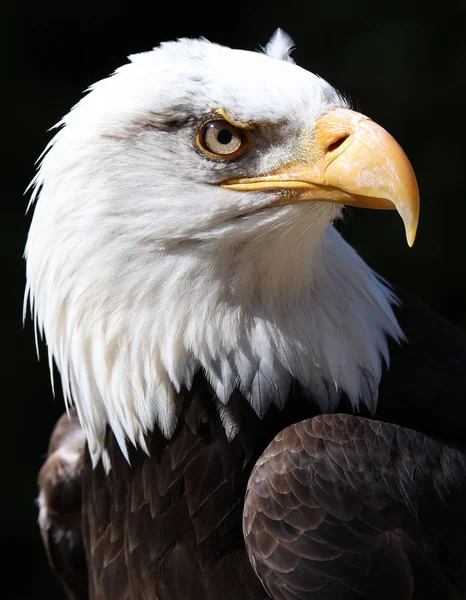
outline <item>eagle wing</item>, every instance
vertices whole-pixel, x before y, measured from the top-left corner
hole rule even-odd
[[[243,527],[248,553],[256,573],[275,600],[308,600],[313,599],[378,600],[459,599],[464,586],[466,569],[454,556],[465,556],[466,520],[464,513],[466,452],[461,446],[449,444],[407,428],[350,415],[337,414],[318,416],[289,427],[277,435],[258,461],[251,475],[245,501]]]
[[[81,510],[82,472],[84,463],[85,437],[75,412],[71,411],[70,415],[64,414],[58,421],[51,436],[47,458],[38,475],[39,495],[38,502],[40,507],[39,520],[41,534],[50,566],[62,584],[69,600],[84,600],[88,599],[87,567],[81,531]]]

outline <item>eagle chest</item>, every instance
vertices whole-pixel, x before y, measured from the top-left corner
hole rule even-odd
[[[206,384],[198,378],[199,385],[184,396],[177,430],[169,441],[156,430],[148,438],[149,457],[141,450],[130,450],[130,463],[125,460],[112,433],[108,435],[107,446],[112,468],[107,475],[101,463],[93,470],[88,456],[85,470],[83,513],[86,551],[88,556],[90,587],[93,599],[103,598],[140,600],[169,599],[265,599],[265,593],[250,564],[246,553],[242,529],[242,514],[248,477],[258,457],[283,424],[278,422],[278,411],[262,421],[257,418],[244,399],[239,396],[231,401],[231,414],[241,414],[239,433],[229,441]]]

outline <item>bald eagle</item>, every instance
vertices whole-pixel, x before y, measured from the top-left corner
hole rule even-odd
[[[58,367],[69,414],[58,422],[39,479],[40,527],[49,560],[71,599],[114,600],[304,600],[461,599],[466,591],[465,435],[466,431],[466,344],[460,333],[409,295],[381,279],[342,238],[333,226],[346,205],[397,210],[404,222],[408,243],[413,244],[419,215],[419,190],[410,162],[392,137],[367,117],[350,110],[344,98],[327,82],[293,63],[290,38],[278,30],[262,53],[234,50],[199,39],[165,43],[151,51],[130,57],[130,62],[99,83],[65,116],[45,153],[33,184],[35,208],[27,244],[27,298],[38,334],[46,338],[50,364]]]

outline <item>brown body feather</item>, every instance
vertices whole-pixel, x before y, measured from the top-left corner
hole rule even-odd
[[[463,447],[445,444],[421,433],[394,425],[348,415],[320,415],[288,428],[278,435],[263,455],[252,473],[245,504],[244,527],[249,554],[259,576],[275,600],[347,599],[402,600],[460,600],[466,591],[464,560],[466,556],[466,513],[464,506],[466,495],[466,453]]]
[[[397,315],[410,343],[391,347],[391,365],[381,381],[378,407],[375,415],[316,417],[315,407],[296,385],[283,411],[272,408],[261,421],[238,392],[229,405],[239,425],[239,434],[228,442],[213,400],[214,394],[201,373],[196,376],[192,391],[183,391],[181,416],[176,432],[169,441],[155,430],[148,440],[150,456],[132,448],[128,465],[110,431],[107,442],[112,468],[107,476],[100,464],[93,470],[86,452],[82,476],[82,510],[73,528],[81,532],[86,553],[90,600],[156,600],[266,599],[259,576],[275,599],[368,600],[436,598],[455,599],[465,590],[466,520],[462,510],[466,484],[465,466],[466,416],[466,341],[451,325],[402,293],[403,306]],[[246,539],[254,570],[248,559],[242,526],[244,506]],[[351,413],[349,404],[343,397],[338,413]],[[246,485],[256,462],[256,467],[245,505]],[[290,505],[294,511],[293,523],[286,522]],[[75,576],[86,582],[86,572]]]
[[[57,422],[50,440],[47,458],[39,472],[38,483],[40,491],[38,502],[40,507],[39,524],[42,538],[50,566],[62,584],[70,600],[85,600],[88,596],[87,571],[86,558],[83,545],[81,513],[82,503],[82,487],[85,451],[85,437],[78,420],[76,413],[72,412],[69,418],[65,413]]]

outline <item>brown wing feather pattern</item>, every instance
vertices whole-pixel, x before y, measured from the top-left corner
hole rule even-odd
[[[246,496],[243,525],[248,553],[257,574],[275,600],[394,600],[460,600],[465,590],[465,563],[455,557],[465,557],[466,541],[466,516],[464,508],[466,497],[466,455],[463,447],[447,445],[421,433],[394,425],[348,415],[320,415],[289,427],[278,434],[259,460],[251,475]]]
[[[71,600],[84,600],[88,599],[87,567],[82,538],[81,507],[82,474],[84,465],[85,439],[75,412],[71,411],[70,416],[64,414],[57,423],[50,440],[47,458],[38,475],[39,495],[38,503],[40,508],[39,521],[42,538],[50,566],[63,585],[67,596]]]

